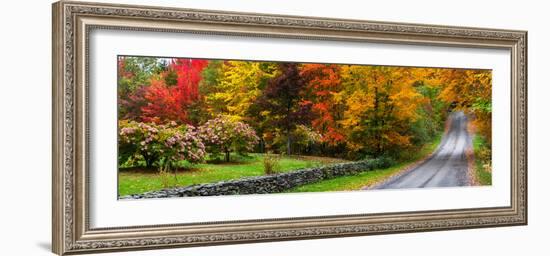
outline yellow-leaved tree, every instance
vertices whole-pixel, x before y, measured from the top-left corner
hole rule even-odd
[[[396,149],[406,148],[411,145],[410,125],[418,118],[417,109],[424,99],[413,86],[416,79],[409,68],[397,67],[346,65],[341,68],[342,83],[344,87],[337,98],[346,102],[347,108],[341,123],[346,131],[348,138],[348,146],[354,152],[378,156]]]
[[[448,103],[456,110],[461,110],[469,114],[476,131],[479,135],[483,136],[490,146],[491,142],[492,103],[491,99],[492,95],[492,74],[491,70],[476,70],[454,69],[441,69],[438,75],[442,87],[442,91],[439,97]]]
[[[230,117],[235,121],[240,121],[249,115],[249,109],[261,94],[267,80],[275,76],[277,72],[277,66],[273,63],[245,61],[225,61],[221,68],[215,92],[206,96],[206,99],[209,104]]]

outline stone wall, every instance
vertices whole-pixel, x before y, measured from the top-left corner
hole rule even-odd
[[[214,183],[202,184],[170,189],[167,189],[139,194],[120,197],[120,199],[164,198],[169,197],[213,196],[221,195],[264,194],[282,192],[294,187],[340,176],[353,175],[358,173],[375,169],[388,167],[391,162],[383,159],[371,159],[369,160],[346,163],[342,163],[319,167],[303,169],[285,173],[270,175],[245,178]]]

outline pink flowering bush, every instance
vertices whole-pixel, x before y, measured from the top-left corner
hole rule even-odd
[[[143,123],[125,120],[120,120],[119,125],[119,165],[126,163],[130,165],[134,165],[140,160],[144,160],[147,168],[154,166],[168,168],[178,161],[183,160],[193,163],[203,162],[205,155],[205,145],[203,144],[195,127],[188,125],[177,126],[175,122],[163,125],[159,125],[151,123]]]
[[[236,152],[240,154],[245,154],[253,150],[255,145],[257,145],[259,138],[251,127],[243,122],[235,121],[223,116],[220,116],[216,118],[208,121],[199,127],[199,133],[202,140],[207,146],[207,150],[211,155],[216,156],[221,153],[225,153],[225,161],[230,162],[230,152]]]
[[[164,144],[164,156],[169,157],[171,161],[186,160],[191,163],[199,163],[203,161],[205,157],[205,146],[202,142],[196,128],[190,125],[187,125],[183,133],[180,128],[170,128],[162,130],[159,137]]]

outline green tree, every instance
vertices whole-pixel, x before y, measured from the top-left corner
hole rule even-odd
[[[119,104],[119,115],[125,118],[137,119],[141,112],[141,108],[144,104],[143,94],[146,87],[150,85],[151,77],[159,74],[166,70],[167,64],[165,60],[151,57],[136,57],[118,56],[118,81],[117,92]]]

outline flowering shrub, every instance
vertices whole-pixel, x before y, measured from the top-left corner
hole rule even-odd
[[[225,161],[230,161],[230,152],[236,152],[240,154],[244,154],[253,150],[255,145],[258,143],[259,139],[254,130],[248,125],[242,122],[235,121],[223,116],[221,116],[208,121],[199,127],[199,134],[203,141],[208,147],[208,152],[215,156],[221,153],[225,153]]]
[[[148,167],[154,166],[168,168],[172,166],[174,162],[181,160],[186,160],[192,163],[203,162],[205,155],[205,147],[200,138],[195,127],[189,125],[177,126],[175,122],[164,125],[160,125],[123,120],[119,122],[119,165],[128,162],[133,165],[139,160],[143,159]]]

